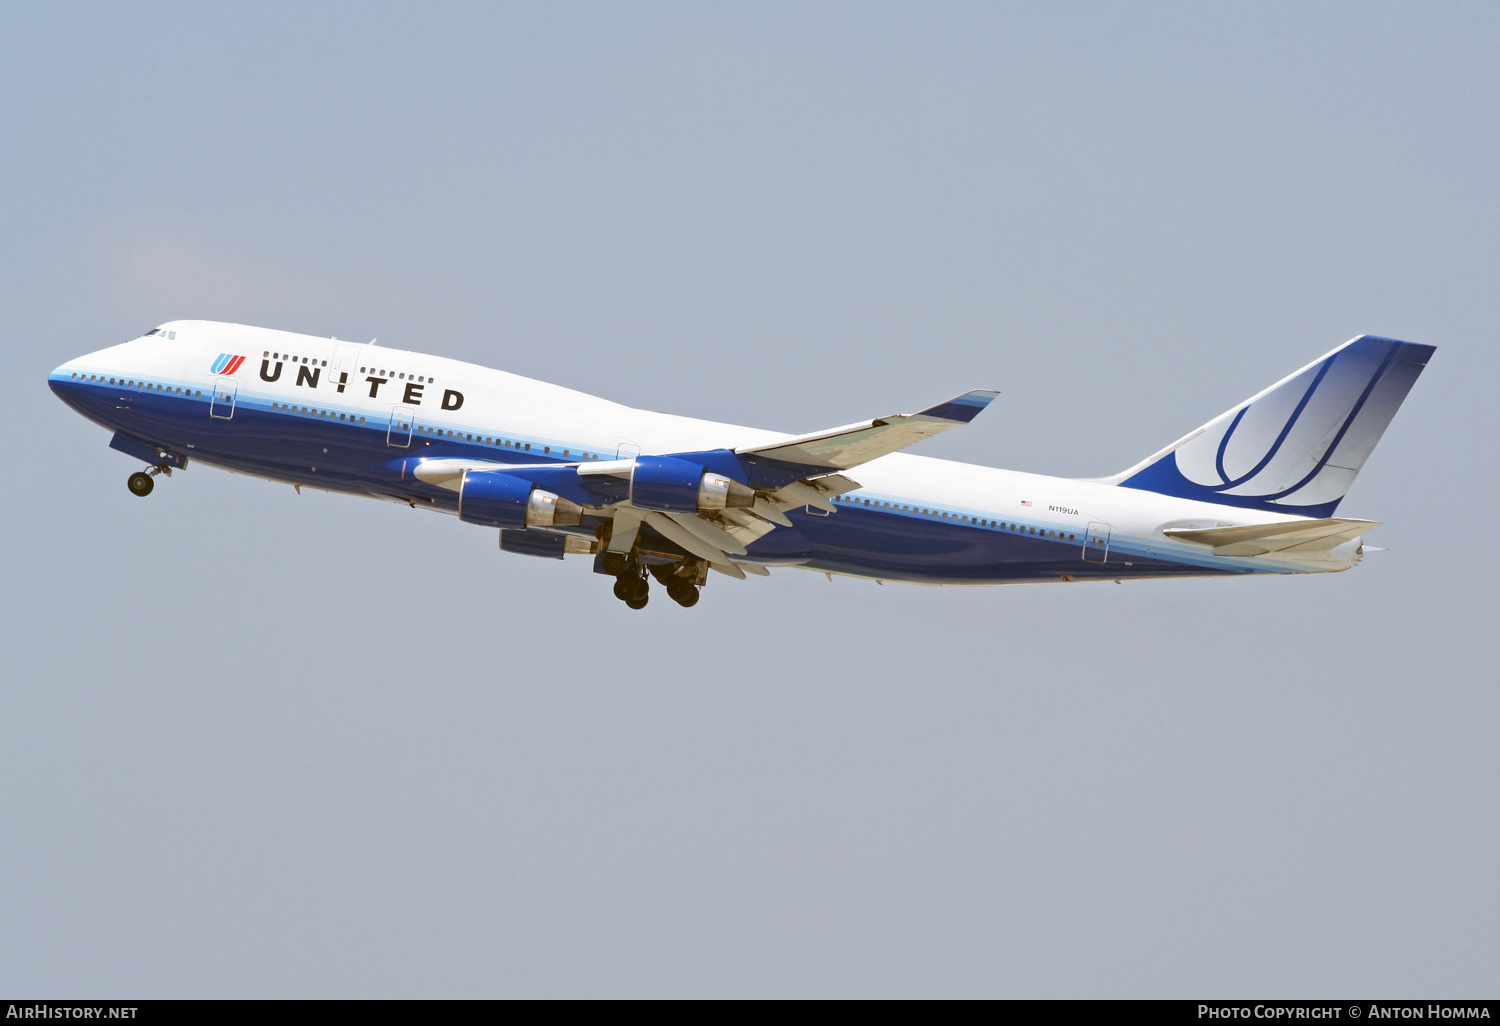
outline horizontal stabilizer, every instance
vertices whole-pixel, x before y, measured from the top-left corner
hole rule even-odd
[[[1358,537],[1380,524],[1374,521],[1354,519],[1326,518],[1253,525],[1201,529],[1195,528],[1167,528],[1162,533],[1173,539],[1212,546],[1215,555],[1250,556],[1294,550],[1301,552],[1326,550]]]
[[[973,420],[999,393],[987,390],[975,390],[914,414],[896,415],[797,437],[770,445],[736,450],[738,454],[759,456],[791,464],[835,470],[851,468],[907,447],[917,442]]]

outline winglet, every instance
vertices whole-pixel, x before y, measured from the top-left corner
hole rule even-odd
[[[916,415],[953,421],[961,423],[969,423],[997,397],[1000,392],[988,390],[974,390],[923,411]]]

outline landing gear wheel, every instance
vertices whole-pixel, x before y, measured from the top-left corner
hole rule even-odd
[[[627,573],[618,577],[613,588],[614,595],[635,609],[643,608],[649,598],[649,583],[645,577]]]
[[[145,472],[137,472],[130,475],[128,482],[128,487],[131,493],[139,497],[144,497],[150,494],[154,487],[154,479]]]
[[[627,565],[627,554],[620,552],[606,552],[602,559],[602,568],[607,574],[618,575],[624,571]]]
[[[700,595],[699,589],[695,585],[685,582],[678,582],[674,581],[667,586],[668,596],[679,605],[685,608],[693,606],[698,602]]]

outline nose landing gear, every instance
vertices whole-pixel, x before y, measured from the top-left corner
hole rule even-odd
[[[165,472],[166,476],[171,476],[171,467],[164,464],[151,468],[147,471],[132,473],[128,479],[127,485],[131,493],[139,497],[144,497],[150,494],[154,487],[154,477]]]

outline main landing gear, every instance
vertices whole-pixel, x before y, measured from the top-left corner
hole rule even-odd
[[[672,579],[667,582],[666,589],[669,597],[682,607],[691,607],[699,601],[700,594],[698,586],[688,582],[676,579]]]
[[[638,573],[623,573],[618,576],[613,589],[615,596],[625,602],[630,609],[643,609],[649,601],[649,584],[645,575]]]
[[[138,497],[144,497],[150,494],[154,487],[154,477],[165,472],[166,476],[171,476],[171,466],[162,465],[143,472],[139,471],[130,475],[127,485],[131,493]]]
[[[665,587],[669,598],[683,607],[692,607],[700,598],[699,586],[691,578],[696,574],[702,575],[699,568],[682,563],[644,568],[631,556],[617,552],[605,552],[600,568],[617,578],[613,588],[614,595],[632,609],[643,609],[649,601],[649,580],[652,575]]]

